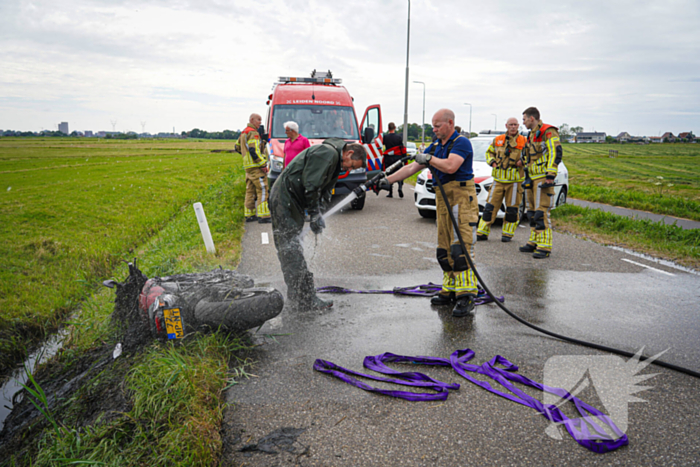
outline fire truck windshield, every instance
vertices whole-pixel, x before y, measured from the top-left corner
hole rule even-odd
[[[352,140],[359,140],[357,125],[352,107],[348,107],[317,105],[276,105],[273,110],[271,138],[286,138],[283,124],[294,120],[299,126],[299,133],[310,139],[321,139],[336,137]]]

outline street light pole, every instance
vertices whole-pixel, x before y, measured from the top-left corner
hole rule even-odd
[[[408,104],[408,97],[409,75],[409,56],[410,34],[410,0],[408,0],[408,10],[407,33],[407,42],[406,65],[405,92],[404,116],[403,135],[403,144],[405,148],[407,142],[408,128],[408,112],[407,108]]]
[[[494,128],[494,130],[497,130],[497,114],[492,114],[490,115],[494,115],[495,119]]]
[[[470,108],[469,126],[469,138],[471,138],[471,130],[472,112],[472,105],[469,103],[464,103],[464,105],[468,105]]]
[[[425,121],[425,83],[421,81],[414,81],[414,83],[418,83],[423,85],[423,104],[422,123],[421,147],[424,147]]]

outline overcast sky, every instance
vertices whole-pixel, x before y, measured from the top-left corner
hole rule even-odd
[[[359,120],[368,104],[382,104],[384,121],[403,122],[408,0],[353,0],[343,1],[289,0],[228,1],[224,0],[0,0],[0,129],[28,130],[57,129],[58,122],[67,121],[71,130],[111,130],[115,120],[117,131],[157,132],[199,129],[214,131],[243,129],[251,111],[266,115],[266,98],[279,75],[307,76],[312,69],[332,70],[353,95]],[[507,117],[518,117],[527,106],[538,107],[546,124],[581,126],[587,131],[655,136],[663,132],[700,131],[700,0],[632,1],[500,1],[414,0],[411,4],[409,122],[421,123],[423,87],[413,80],[426,82],[426,122],[439,107],[454,109],[458,126],[469,128],[469,102],[472,106],[472,130],[503,129]]]

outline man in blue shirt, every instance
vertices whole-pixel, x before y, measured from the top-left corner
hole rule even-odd
[[[448,109],[440,109],[432,118],[433,132],[437,138],[424,153],[417,154],[414,161],[378,183],[377,188],[388,190],[391,185],[420,171],[426,166],[433,167],[444,188],[447,199],[458,224],[460,233],[470,254],[474,257],[474,247],[478,222],[478,204],[472,167],[473,153],[470,141],[456,132],[454,128],[454,113]],[[438,238],[437,259],[443,271],[443,285],[440,294],[431,299],[431,303],[438,306],[456,303],[453,310],[453,316],[460,317],[473,314],[475,298],[478,292],[476,276],[470,268],[464,252],[455,234],[446,204],[438,187],[436,187]]]

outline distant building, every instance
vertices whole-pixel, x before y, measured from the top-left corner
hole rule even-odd
[[[662,141],[674,142],[676,139],[672,132],[665,132],[661,137]]]
[[[632,140],[632,136],[629,133],[625,132],[621,132],[621,133],[617,135],[616,140],[619,142],[626,142]]]
[[[69,133],[69,127],[68,122],[61,122],[58,126],[58,131],[66,135],[70,134]]]
[[[604,143],[606,139],[606,132],[582,132],[575,135],[575,143]]]
[[[90,130],[86,130],[84,133],[85,137],[93,137],[93,132]]]
[[[663,142],[663,138],[660,136],[653,136],[648,138],[651,143],[661,143]]]

